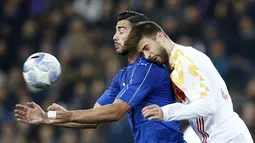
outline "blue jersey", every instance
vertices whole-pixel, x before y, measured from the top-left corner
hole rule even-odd
[[[113,103],[115,99],[120,99],[132,106],[132,109],[128,113],[129,122],[133,133],[134,138],[136,143],[183,143],[183,134],[180,130],[180,122],[178,121],[165,122],[157,121],[151,121],[143,117],[141,110],[147,105],[156,104],[162,106],[172,103],[176,102],[175,97],[173,91],[171,87],[171,82],[169,79],[169,70],[165,66],[161,66],[148,61],[143,57],[139,57],[135,62],[120,70],[113,80],[110,86],[98,100],[99,105],[105,105]]]

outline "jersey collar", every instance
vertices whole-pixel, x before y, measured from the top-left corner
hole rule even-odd
[[[179,49],[179,45],[177,44],[175,44],[169,58],[169,63],[172,68],[173,66],[176,61],[178,57],[178,50],[176,49]]]

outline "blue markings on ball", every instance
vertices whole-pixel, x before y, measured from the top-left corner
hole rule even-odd
[[[36,58],[36,62],[39,63],[41,60],[42,62],[43,57],[44,59],[45,54],[40,53],[38,56],[40,57]]]
[[[56,71],[51,71],[49,74],[49,79],[51,83],[55,83],[57,81],[58,77],[58,75]]]
[[[28,66],[25,64],[24,63],[23,70],[24,74],[25,73],[31,70],[32,68]]]
[[[36,53],[34,54],[28,58],[23,67],[24,77],[28,85],[31,90],[36,91],[48,90],[49,89],[54,86],[57,81],[58,80],[61,73],[61,68],[58,61],[52,56],[45,53]]]
[[[49,62],[46,62],[42,61],[41,63],[36,65],[36,67],[42,71],[47,72],[50,70]]]
[[[33,83],[37,82],[36,81],[36,75],[34,71],[32,71],[28,73],[28,80],[32,82]]]

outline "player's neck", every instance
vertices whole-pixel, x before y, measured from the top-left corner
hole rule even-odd
[[[133,54],[128,56],[128,60],[129,64],[131,64],[135,62],[140,56],[140,54],[138,53]]]
[[[176,44],[171,40],[170,40],[166,42],[164,46],[165,49],[168,55],[168,59],[170,59],[171,55],[172,52],[175,47]]]

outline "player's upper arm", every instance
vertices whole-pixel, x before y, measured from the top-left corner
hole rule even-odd
[[[132,108],[129,104],[119,99],[116,99],[113,104],[115,106],[116,112],[115,110],[115,115],[117,120],[120,120],[123,115],[130,109]]]
[[[117,121],[120,120],[123,115],[130,109],[131,109],[131,106],[127,103],[119,99],[117,99],[111,104],[107,106],[111,106],[112,109],[113,107],[113,113],[112,113],[115,118],[113,119]],[[93,108],[103,107],[97,102],[95,103]]]
[[[119,88],[118,82],[120,71],[114,78],[111,83],[109,87],[97,101],[98,104],[102,106],[104,105],[111,104],[113,103],[116,97],[120,91],[120,86]]]
[[[151,63],[141,63],[137,65],[137,66],[134,70],[130,78],[129,84],[128,82],[125,87],[125,88],[122,89],[118,95],[117,98],[127,103],[133,107],[135,106],[143,100],[145,96],[149,94],[153,89],[160,81],[164,80],[165,77],[164,77],[166,69],[163,68],[165,67],[159,67],[158,65]]]
[[[192,102],[198,99],[208,96],[212,91],[212,87],[210,83],[206,77],[205,73],[202,73],[200,69],[195,63],[188,59],[184,57],[180,57],[175,63],[175,68],[173,72],[171,74],[171,79],[174,84],[183,92],[190,102]]]

